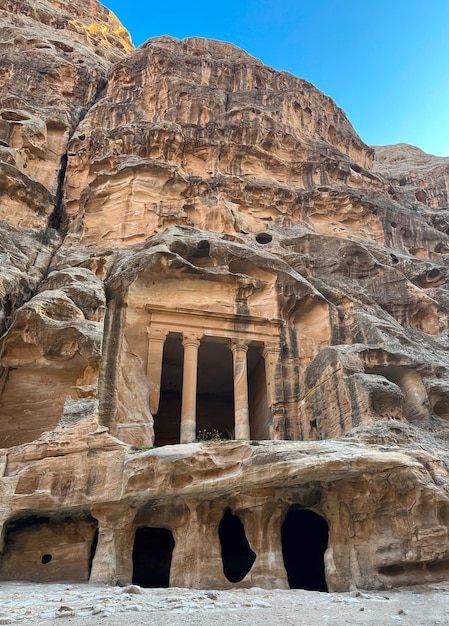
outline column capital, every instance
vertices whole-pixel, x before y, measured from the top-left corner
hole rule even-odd
[[[117,529],[126,528],[133,522],[137,512],[135,508],[128,505],[113,505],[97,504],[91,508],[91,514],[98,521],[100,526]]]
[[[168,334],[168,330],[151,326],[147,326],[146,329],[146,333],[149,340],[158,341],[165,341],[166,338]]]
[[[183,333],[182,336],[181,341],[183,346],[185,347],[189,345],[194,345],[192,346],[198,347],[200,346],[201,336],[196,333],[190,332],[188,333]]]
[[[269,357],[278,357],[280,354],[281,350],[278,344],[274,342],[268,342],[264,344],[264,345],[261,349],[262,354],[265,359]]]
[[[244,340],[238,339],[231,339],[228,344],[229,349],[234,353],[237,352],[245,352],[245,354],[248,350],[248,344],[243,341]]]

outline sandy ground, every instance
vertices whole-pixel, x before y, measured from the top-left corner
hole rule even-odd
[[[239,624],[271,626],[314,626],[339,625],[426,626],[449,625],[449,583],[420,586],[385,592],[320,593],[301,590],[265,590],[257,588],[227,591],[204,591],[173,588],[167,589],[142,589],[134,585],[122,588],[81,584],[8,583],[0,583],[0,624],[25,624],[29,626],[60,624],[68,623],[72,626],[86,626],[102,624],[106,626],[140,626],[145,625],[178,626],[215,626],[223,624]]]

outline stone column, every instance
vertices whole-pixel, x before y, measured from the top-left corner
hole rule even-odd
[[[223,512],[223,504],[221,500],[211,502],[199,496],[188,501],[189,515],[183,524],[173,529],[176,543],[173,553],[170,581],[171,586],[185,588],[213,589],[228,588],[232,586],[224,576],[218,529]]]
[[[148,349],[147,368],[146,373],[150,388],[149,402],[151,415],[157,414],[159,407],[162,369],[164,344],[168,331],[161,329],[151,327],[147,327],[148,345]]]
[[[251,548],[257,555],[253,566],[246,579],[251,586],[278,589],[289,589],[287,574],[284,566],[282,550],[281,531],[282,522],[288,508],[284,502],[280,502],[277,498],[267,497],[263,503],[253,507],[238,509],[238,514],[244,526],[246,535]],[[242,504],[247,504],[243,497]]]
[[[200,341],[196,335],[183,335],[182,343],[184,348],[183,375],[182,400],[180,443],[189,443],[195,441],[196,437],[196,407],[197,385],[198,351],[200,345]]]
[[[272,423],[270,429],[270,439],[275,440],[280,440],[285,438],[285,413],[283,391],[282,369],[279,358],[280,354],[280,349],[278,345],[273,343],[267,343],[261,351],[265,361],[265,369],[267,389],[267,395],[268,405],[270,408],[272,416]]]
[[[234,385],[234,401],[235,423],[235,439],[250,439],[249,405],[248,398],[247,360],[248,345],[241,341],[231,341],[230,345],[233,355]]]
[[[91,509],[91,513],[98,521],[98,542],[92,565],[89,583],[103,583],[111,585],[132,583],[133,568],[132,555],[134,536],[133,522],[137,511],[128,506],[117,505],[99,505]]]

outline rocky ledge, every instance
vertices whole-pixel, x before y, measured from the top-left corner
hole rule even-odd
[[[410,146],[367,147],[332,100],[306,81],[268,67],[233,45],[200,39],[155,38],[135,50],[119,20],[97,2],[16,1],[0,3],[0,191],[0,302],[1,542],[0,578],[4,580],[79,581],[199,588],[263,587],[344,591],[353,586],[372,589],[447,580],[449,565],[449,460],[448,253],[447,159],[429,156]]]

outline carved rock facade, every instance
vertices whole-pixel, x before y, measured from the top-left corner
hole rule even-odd
[[[346,590],[352,585],[376,589],[447,578],[449,565],[449,500],[448,447],[449,391],[447,257],[449,253],[446,161],[402,145],[371,149],[360,140],[340,108],[306,81],[272,69],[229,44],[198,39],[156,38],[133,51],[127,34],[113,15],[94,1],[73,3],[15,1],[0,4],[3,55],[0,69],[1,295],[0,400],[2,579],[81,580],[213,588],[244,586]]]

